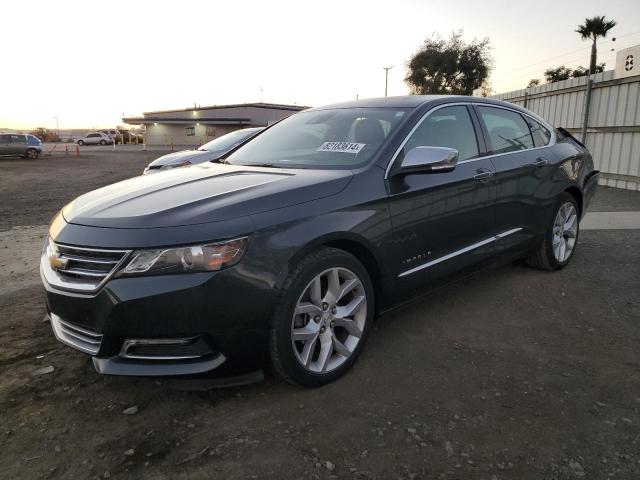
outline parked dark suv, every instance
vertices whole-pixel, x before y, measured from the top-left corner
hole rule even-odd
[[[41,259],[41,274],[47,293],[47,306],[54,332],[59,340],[92,356],[99,373],[134,375],[214,375],[246,378],[269,363],[277,374],[294,383],[315,387],[336,379],[350,368],[362,349],[375,315],[430,289],[437,288],[490,264],[526,258],[531,265],[552,271],[565,267],[575,252],[580,220],[595,192],[598,175],[584,145],[523,108],[494,100],[454,96],[410,96],[352,102],[307,110],[275,124],[225,158],[215,162],[134,178],[85,194],[64,207],[53,220]]]

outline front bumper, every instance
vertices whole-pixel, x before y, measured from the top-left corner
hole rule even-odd
[[[99,373],[115,375],[156,376],[206,375],[220,377],[235,377],[262,369],[266,353],[268,322],[272,312],[274,295],[259,282],[246,280],[236,267],[226,270],[213,272],[111,279],[94,296],[58,290],[42,278],[46,289],[47,309],[54,333],[60,341],[93,357],[94,366]]]

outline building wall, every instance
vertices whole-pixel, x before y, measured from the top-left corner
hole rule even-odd
[[[614,70],[594,75],[586,144],[593,156],[595,168],[601,171],[601,184],[625,189],[640,190],[640,76],[632,76],[624,78],[614,78]],[[492,97],[522,106],[545,118],[548,122],[557,127],[564,127],[579,139],[583,120],[587,80],[586,76],[564,81],[547,84],[525,90],[517,90]]]
[[[252,126],[265,126],[297,112],[293,110],[289,110],[270,108],[262,108],[250,106],[236,106],[238,107],[204,109],[186,110],[163,112],[147,112],[144,116],[171,119],[193,119],[196,123],[199,118],[209,118],[213,117],[226,118],[250,118]]]
[[[195,146],[199,146],[227,133],[239,129],[240,125],[195,125],[178,125],[157,123],[157,125],[152,124],[146,126],[146,143],[149,145],[154,145]],[[186,127],[194,127],[194,135],[189,137],[186,133]]]

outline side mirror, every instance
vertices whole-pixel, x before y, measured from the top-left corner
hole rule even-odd
[[[444,173],[454,170],[458,160],[459,154],[457,150],[451,148],[428,146],[418,146],[409,151],[402,160],[400,167],[397,172],[398,174],[411,173]]]

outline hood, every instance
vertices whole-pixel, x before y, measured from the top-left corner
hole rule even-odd
[[[264,212],[335,195],[346,187],[352,176],[351,170],[280,169],[212,164],[208,163],[190,168],[169,170],[160,175],[148,175],[136,177],[84,194],[64,207],[63,216],[68,223],[90,226],[112,228],[153,228],[200,224],[232,219]]]
[[[220,155],[220,152],[214,152],[195,150],[185,150],[183,151],[175,152],[168,154],[162,156],[150,163],[148,167],[160,167],[168,165],[172,165],[181,163],[185,161],[189,161],[193,164],[205,162],[217,159]]]

